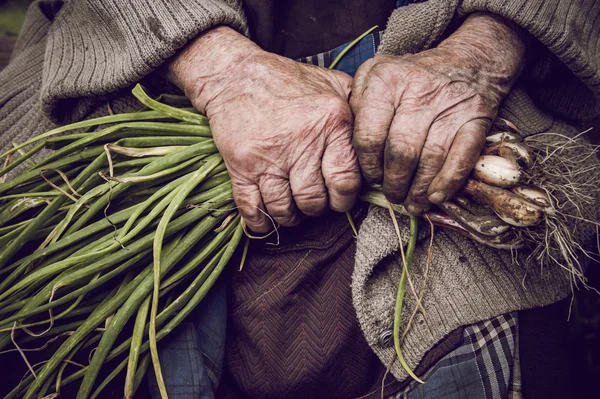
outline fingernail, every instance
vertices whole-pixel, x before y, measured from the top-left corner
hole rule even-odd
[[[423,208],[419,205],[414,204],[410,204],[409,206],[408,204],[407,211],[411,214],[417,216],[421,214],[423,210]]]
[[[436,192],[432,194],[428,197],[428,198],[430,202],[435,204],[439,204],[447,200],[447,196],[445,193],[441,192]]]

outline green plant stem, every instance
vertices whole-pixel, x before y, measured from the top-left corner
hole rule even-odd
[[[144,112],[138,112],[113,115],[106,116],[87,120],[59,127],[26,141],[16,146],[12,149],[0,155],[0,159],[1,159],[33,143],[38,142],[44,139],[58,134],[77,129],[107,124],[148,120],[165,119],[165,113],[154,111],[146,111]]]
[[[352,48],[358,43],[365,37],[373,31],[379,27],[376,25],[371,28],[362,34],[346,46],[338,55],[329,66],[329,69],[334,69],[348,51]],[[353,231],[356,238],[358,236],[358,232],[350,212],[346,212],[346,216]]]
[[[376,25],[371,28],[362,34],[346,46],[334,60],[331,64],[330,63],[329,69],[334,69],[346,53],[353,47],[358,43],[365,37],[373,31],[378,28],[378,25]]]
[[[414,216],[410,216],[410,236],[406,252],[406,254],[397,293],[394,317],[393,335],[394,345],[400,364],[411,377],[417,381],[423,384],[424,382],[416,376],[404,358],[402,352],[400,338],[400,327],[402,311],[405,294],[405,290],[408,277],[408,270],[411,265],[416,245],[418,230],[418,219]]]

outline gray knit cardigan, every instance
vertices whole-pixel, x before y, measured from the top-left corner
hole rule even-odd
[[[212,26],[227,25],[247,35],[247,27],[240,2],[235,0],[64,0],[43,0],[32,4],[9,66],[0,73],[0,150],[4,150],[14,141],[21,142],[60,123],[79,119],[91,113],[100,114],[107,98],[119,112],[126,109],[128,88],[157,69],[190,39]],[[485,11],[501,15],[522,27],[533,36],[532,63],[503,104],[499,114],[516,124],[523,133],[530,134],[552,130],[569,135],[575,134],[574,121],[598,116],[600,108],[600,1],[590,0],[428,0],[397,9],[391,16],[380,48],[381,52],[398,55],[417,52],[433,47],[470,12]],[[414,368],[428,350],[455,328],[511,311],[547,305],[568,296],[569,286],[559,268],[530,269],[526,272],[522,262],[516,262],[509,252],[493,250],[451,233],[437,231],[435,236],[433,259],[423,302],[425,313],[417,316],[403,344],[406,360]],[[353,300],[358,319],[369,344],[386,366],[394,356],[394,348],[378,343],[379,334],[391,327],[396,286],[399,278],[398,243],[386,210],[372,208],[359,233],[352,286]],[[423,280],[427,234],[421,234],[411,277],[418,286]],[[415,306],[413,295],[407,295],[404,313],[409,314]],[[399,379],[405,379],[406,375],[396,362],[391,371]],[[405,240],[407,235],[406,220],[399,219]]]

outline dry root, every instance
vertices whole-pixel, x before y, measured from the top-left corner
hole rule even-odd
[[[598,208],[600,197],[600,163],[596,155],[599,147],[590,144],[579,135],[573,138],[555,133],[542,133],[525,138],[525,142],[534,152],[534,163],[529,169],[525,184],[539,187],[547,193],[552,203],[551,210],[545,213],[543,224],[525,229],[519,229],[519,233],[532,251],[528,258],[528,263],[533,263],[545,267],[549,265],[558,265],[566,270],[574,288],[580,284],[587,285],[584,273],[586,257],[591,258],[598,254],[591,251],[592,245],[587,245],[596,242],[599,223]]]

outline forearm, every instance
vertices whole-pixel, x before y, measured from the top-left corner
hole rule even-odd
[[[209,101],[207,91],[219,91],[219,86],[226,85],[228,80],[234,74],[233,70],[238,66],[248,57],[262,51],[258,46],[244,36],[228,27],[219,26],[201,34],[189,43],[172,58],[167,64],[167,78],[182,90],[187,97],[195,100],[195,107],[203,113]]]
[[[521,74],[526,62],[526,56],[528,37],[518,26],[507,20],[492,14],[479,12],[469,15],[458,29],[438,46],[438,49],[446,50],[452,53],[452,57],[459,60],[463,67],[457,71],[472,74],[471,80],[495,96],[504,97]],[[463,75],[458,78],[465,78]]]

